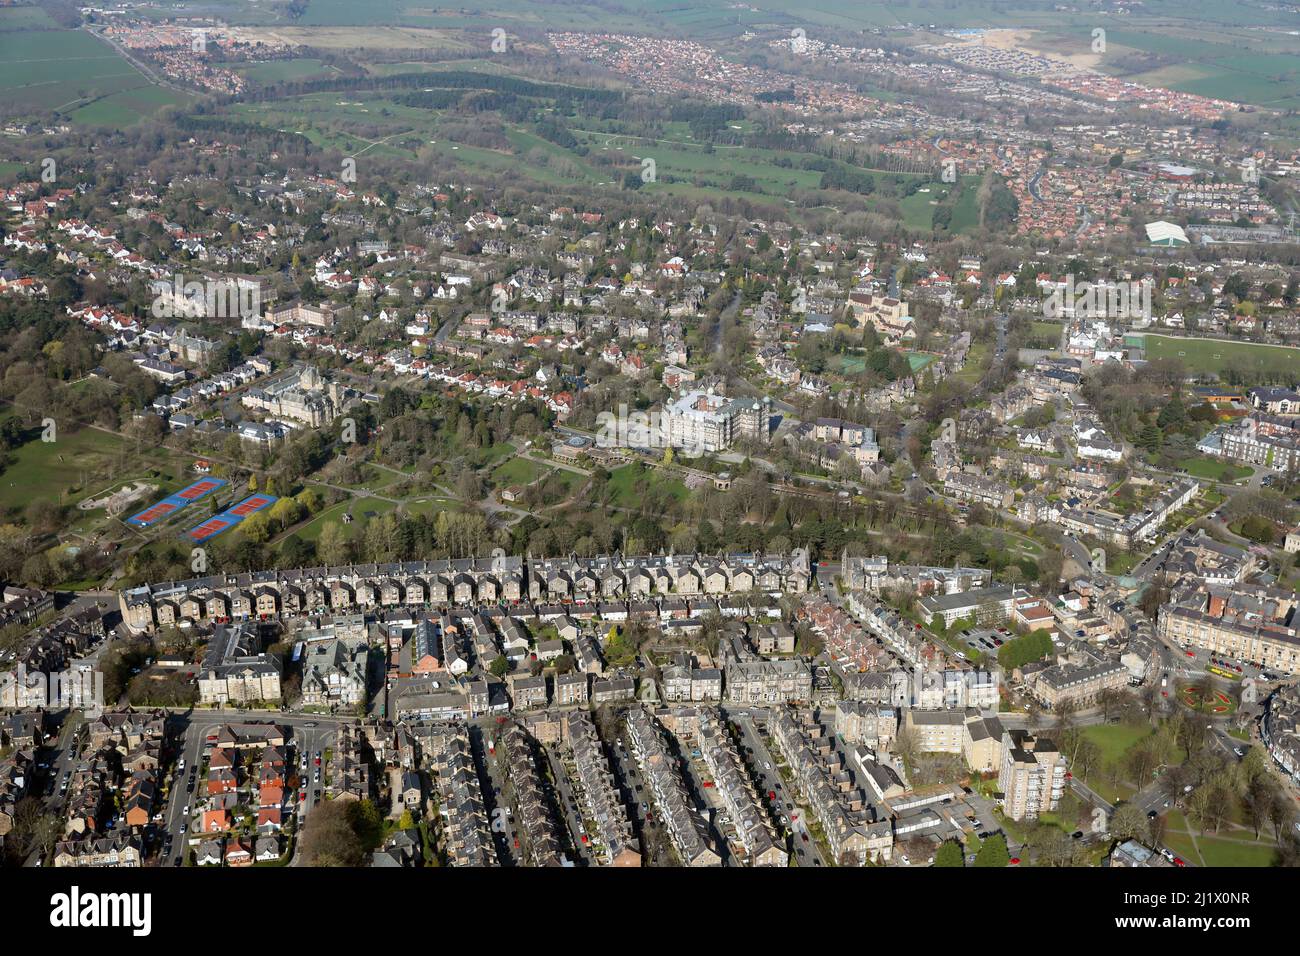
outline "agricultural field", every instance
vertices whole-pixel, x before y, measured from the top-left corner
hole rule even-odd
[[[1163,336],[1146,334],[1144,338],[1147,358],[1178,358],[1193,372],[1221,374],[1230,368],[1242,374],[1258,374],[1277,381],[1288,379],[1293,386],[1300,381],[1300,349],[1251,343]]]
[[[69,116],[76,124],[121,126],[131,124],[165,106],[183,101],[183,96],[155,86],[111,47],[88,32],[57,28],[49,18],[37,19],[30,8],[0,9],[0,97],[9,116],[48,110]]]
[[[1189,28],[1159,31],[1108,30],[1107,41],[1130,50],[1179,61],[1144,72],[1123,75],[1129,80],[1200,95],[1283,109],[1294,109],[1300,102],[1300,39],[1281,32],[1266,34],[1250,30],[1209,31]],[[1125,58],[1117,55],[1114,60],[1124,64]]]
[[[682,36],[704,41],[738,37],[749,29],[804,26],[812,37],[826,31],[853,32],[920,23],[935,29],[958,27],[1035,27],[1055,32],[1114,19],[1088,9],[1074,13],[1051,6],[1011,5],[995,0],[959,0],[939,6],[926,0],[865,4],[858,0],[803,0],[794,13],[786,0],[755,0],[739,5],[718,4],[709,0],[631,0],[612,6],[589,0],[543,5],[521,0],[495,0],[481,8],[409,4],[395,0],[377,0],[360,6],[343,0],[312,0],[301,17],[290,23],[282,5],[268,5],[246,0],[217,0],[205,6],[229,22],[287,28],[397,25],[435,30],[482,29],[485,23],[498,24],[508,30],[535,34],[547,29],[589,30]],[[1286,12],[1237,0],[1215,3],[1208,0],[1149,0],[1135,13],[1118,20],[1117,27],[1145,21],[1166,27],[1195,20],[1234,28],[1283,24]],[[155,11],[160,17],[173,13],[167,4]],[[184,8],[183,0],[171,0],[170,7]]]
[[[237,71],[254,83],[266,85],[289,81],[314,79],[330,75],[335,72],[332,67],[327,67],[321,60],[313,58],[301,58],[260,62],[245,62],[227,63],[218,65]]]

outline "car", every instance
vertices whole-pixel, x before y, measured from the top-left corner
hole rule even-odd
[[[770,771],[772,770],[772,766],[770,762],[765,761],[764,766],[766,770]]]
[[[1186,794],[1190,793],[1194,790],[1194,786],[1189,784],[1183,788],[1183,792]]]
[[[904,853],[899,856],[904,865],[910,865],[910,860],[907,854]]]
[[[1185,652],[1187,657],[1192,658],[1196,657],[1195,656],[1195,652],[1189,650]]]
[[[649,807],[647,802],[643,801],[640,805],[642,812],[648,812]]]
[[[1147,814],[1148,819],[1155,819],[1159,816],[1158,811],[1154,810],[1150,810]]]
[[[1009,861],[1009,865],[1015,866],[1020,864],[1021,861],[1019,857],[1012,857]]]
[[[183,822],[182,822],[179,828],[179,832],[182,834],[186,833],[188,829],[188,824]]]
[[[1077,830],[1072,834],[1072,838],[1077,840],[1083,838],[1084,834],[1082,830]]]
[[[1169,849],[1165,848],[1160,848],[1160,854],[1171,863],[1175,859],[1174,854]]]
[[[1171,801],[1167,800],[1163,803],[1163,808],[1167,809],[1171,807]]]
[[[186,803],[183,808],[183,814],[188,816],[190,812],[190,804]]]
[[[195,789],[195,783],[192,781],[187,784],[186,791],[187,794],[193,793]]]
[[[1236,756],[1240,757],[1244,757],[1245,752],[1242,747],[1238,747],[1233,749]]]
[[[174,861],[173,866],[178,867],[182,866],[183,862],[183,857],[177,856]]]
[[[1185,867],[1185,862],[1179,857],[1175,856],[1173,860],[1174,865],[1180,867]]]
[[[809,842],[807,833],[803,833],[805,834],[801,834],[801,836],[802,842],[807,843]]]

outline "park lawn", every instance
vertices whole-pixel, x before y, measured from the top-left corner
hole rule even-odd
[[[1055,349],[1060,345],[1063,325],[1062,323],[1042,320],[1033,320],[1031,324],[1031,335],[1030,346],[1034,348]]]
[[[1271,865],[1278,849],[1269,842],[1197,836],[1197,844],[1201,850],[1201,856],[1206,866],[1233,867],[1266,867]]]
[[[1247,466],[1240,466],[1210,458],[1202,456],[1194,456],[1178,462],[1178,467],[1186,470],[1191,477],[1228,482],[1233,482],[1243,478],[1248,478],[1254,474],[1254,470]]]
[[[370,515],[376,516],[393,511],[397,507],[395,502],[371,498],[353,498],[338,503],[323,510],[310,521],[295,532],[301,539],[314,542],[318,540],[325,526],[330,523],[340,525],[347,537],[355,537],[368,520]],[[349,523],[344,523],[342,519],[345,513],[351,514],[354,519]]]
[[[1082,728],[1083,735],[1098,746],[1105,761],[1110,762],[1119,761],[1135,745],[1153,732],[1149,725],[1099,724]]]
[[[472,450],[471,455],[479,463],[480,467],[489,467],[515,453],[517,448],[509,442],[500,442],[481,449]]]
[[[1164,837],[1163,841],[1167,848],[1177,856],[1193,864],[1204,865],[1200,856],[1196,851],[1191,836],[1187,832],[1173,829],[1171,815],[1171,824]]]
[[[558,479],[564,486],[567,493],[571,494],[578,490],[588,479],[588,476],[569,471],[566,469],[557,468],[552,470],[551,474],[548,478]]]
[[[459,503],[452,499],[440,498],[428,498],[408,502],[403,505],[404,512],[413,515],[417,514],[431,516],[443,511],[456,510]]]
[[[634,508],[641,504],[641,496],[635,488],[635,484],[640,477],[644,476],[651,488],[665,488],[679,500],[685,500],[689,492],[684,483],[678,479],[664,476],[658,469],[646,468],[635,462],[611,471],[607,487],[611,496],[612,503],[620,507]]]
[[[990,347],[987,342],[977,341],[972,344],[968,354],[966,363],[962,370],[954,374],[951,378],[970,384],[978,383],[985,375],[990,355]]]
[[[71,504],[129,479],[152,480],[160,484],[160,496],[175,490],[184,475],[184,464],[178,455],[166,449],[152,448],[137,455],[124,439],[111,433],[89,428],[74,432],[58,432],[56,441],[45,443],[38,437],[12,452],[13,462],[0,475],[0,509],[22,509],[38,498]],[[160,477],[149,474],[156,469]]]
[[[537,480],[546,470],[544,466],[527,458],[515,457],[495,469],[491,474],[492,483],[496,487],[507,487],[511,485],[527,485]]]

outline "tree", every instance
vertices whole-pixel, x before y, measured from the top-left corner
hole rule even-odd
[[[1038,862],[1043,865],[1058,867],[1074,866],[1077,861],[1078,846],[1067,833],[1057,827],[1049,826],[1039,826],[1029,835],[1029,842],[1036,851]]]
[[[935,856],[934,867],[964,867],[964,854],[962,846],[954,840],[948,840],[942,844]]]
[[[1131,803],[1121,803],[1111,817],[1109,823],[1109,833],[1118,840],[1136,839],[1145,840],[1148,830],[1148,820],[1139,807]]]
[[[272,531],[268,514],[262,510],[246,517],[240,527],[240,533],[249,540],[259,544],[267,541],[270,537]]]
[[[303,864],[309,866],[334,867],[357,867],[364,863],[366,851],[362,841],[349,821],[348,803],[332,800],[317,803],[303,826],[300,847]]]
[[[495,677],[501,678],[510,670],[510,661],[503,655],[499,655],[491,662],[490,671]]]
[[[350,542],[340,526],[331,522],[326,524],[322,529],[316,545],[317,553],[322,561],[329,565],[341,565],[347,563],[350,551]]]
[[[974,863],[974,867],[1006,867],[1010,861],[1010,854],[1007,847],[1005,836],[1001,833],[995,833],[983,841],[977,853]]]
[[[1159,757],[1151,742],[1148,738],[1132,748],[1127,757],[1127,764],[1133,780],[1140,788],[1150,781],[1152,774],[1160,762]]]

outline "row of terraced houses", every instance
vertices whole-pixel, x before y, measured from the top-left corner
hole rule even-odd
[[[127,626],[137,633],[186,622],[270,619],[286,615],[385,607],[429,605],[461,605],[546,600],[559,602],[659,595],[718,595],[802,593],[808,589],[811,571],[807,554],[797,551],[789,555],[737,554],[718,555],[668,554],[625,557],[621,555],[540,559],[503,556],[251,572],[141,585],[119,592],[120,609]]]

